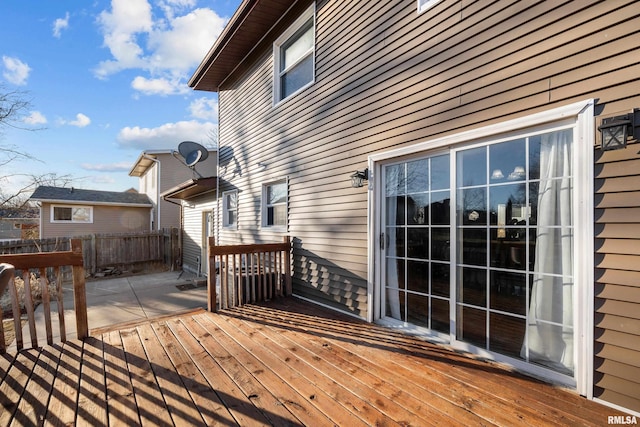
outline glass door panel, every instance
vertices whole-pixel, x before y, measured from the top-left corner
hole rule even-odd
[[[383,167],[384,196],[383,247],[385,274],[384,290],[385,294],[384,315],[398,320],[449,334],[450,254],[450,178],[449,155],[443,155],[418,159]]]
[[[572,189],[571,162],[572,130],[565,130],[463,150],[456,152],[456,272],[456,339],[490,351],[544,366],[568,375],[573,373],[573,265]]]

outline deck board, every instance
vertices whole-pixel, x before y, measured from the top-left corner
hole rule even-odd
[[[372,425],[604,425],[610,416],[623,414],[566,390],[508,370],[496,364],[480,360],[377,325],[373,325],[291,298],[226,310],[220,313],[192,312],[102,331],[83,341],[76,340],[2,356],[0,360],[0,426],[36,424],[54,425],[129,426],[143,425],[240,426],[344,425],[350,427]]]
[[[45,426],[71,425],[75,422],[76,414],[75,408],[77,400],[79,385],[77,381],[79,372],[81,367],[81,347],[74,342],[63,344],[56,344],[52,347],[58,348],[61,354],[58,367],[52,387],[53,391],[48,404],[48,412],[49,416],[45,421]]]

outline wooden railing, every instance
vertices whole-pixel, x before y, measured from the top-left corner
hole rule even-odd
[[[291,247],[290,237],[286,236],[283,243],[236,245],[228,245],[216,246],[214,237],[209,237],[208,311],[217,311],[218,307],[223,309],[271,299],[275,297],[291,295],[291,263],[290,259]],[[217,284],[220,289],[220,296],[217,295]]]
[[[24,309],[27,319],[32,347],[38,347],[38,333],[36,329],[35,309],[36,304],[32,290],[32,282],[36,276],[38,283],[36,288],[41,291],[41,303],[43,307],[47,344],[53,344],[53,331],[51,315],[51,298],[47,276],[48,271],[55,278],[57,310],[58,311],[60,340],[66,342],[66,332],[64,314],[62,279],[62,267],[70,266],[72,271],[74,305],[76,320],[76,329],[78,339],[88,338],[88,327],[85,282],[85,271],[83,267],[82,242],[78,239],[71,239],[71,251],[62,251],[0,255],[0,263],[6,264],[2,282],[6,282],[11,301],[16,347],[17,351],[24,348],[22,329],[22,310],[15,282],[15,271],[21,271],[24,284]],[[6,352],[7,345],[12,344],[5,341],[5,328],[0,320],[0,353]],[[0,315],[4,314],[0,306]],[[31,275],[34,270],[37,274]]]

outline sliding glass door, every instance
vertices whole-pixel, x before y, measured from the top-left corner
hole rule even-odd
[[[571,377],[574,370],[573,339],[574,278],[573,178],[571,166],[574,129],[568,128],[450,149],[433,155],[426,152],[409,159],[381,166],[382,192],[380,259],[382,263],[382,317],[427,330],[478,351],[486,351],[540,366]]]

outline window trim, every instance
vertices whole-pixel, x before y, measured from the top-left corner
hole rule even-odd
[[[315,29],[316,23],[315,2],[307,9],[301,15],[283,34],[279,36],[273,44],[273,105],[275,106],[294,96],[308,87],[315,83],[315,62],[316,40],[316,33]],[[294,92],[286,97],[282,97],[281,77],[284,74],[279,71],[281,60],[281,47],[287,43],[309,20],[312,20],[313,44],[310,54],[312,58],[312,77],[310,81]],[[308,54],[303,57],[306,58]],[[295,63],[298,64],[300,60]]]
[[[435,5],[441,1],[442,0],[417,0],[417,10],[418,14],[420,14],[426,11],[435,6]]]
[[[380,172],[382,165],[396,159],[424,152],[435,152],[453,147],[471,146],[500,139],[510,133],[527,132],[554,124],[571,123],[574,130],[573,174],[575,181],[573,196],[574,234],[574,281],[576,285],[574,297],[574,358],[576,365],[574,376],[576,392],[593,399],[593,356],[594,352],[593,329],[594,292],[593,288],[594,274],[593,270],[594,236],[593,232],[594,215],[593,211],[594,201],[593,172],[595,132],[594,119],[595,99],[588,99],[570,104],[472,130],[462,132],[369,156],[370,182],[375,189],[383,188]],[[368,299],[371,309],[368,314],[368,321],[380,321],[381,305],[381,295],[380,282],[381,268],[377,261],[381,226],[378,214],[381,208],[379,190],[375,190],[368,199]],[[524,370],[547,377],[549,373],[518,366]]]
[[[50,223],[65,224],[71,223],[78,224],[91,224],[94,222],[93,217],[93,207],[88,205],[72,205],[56,204],[52,204],[50,210]],[[72,211],[72,220],[55,220],[55,208],[70,208]],[[73,220],[73,213],[74,209],[89,209],[89,221],[83,221]]]
[[[262,185],[261,204],[261,227],[266,230],[281,232],[286,232],[288,228],[289,189],[289,182],[287,178],[276,180],[267,182]],[[267,211],[269,206],[278,206],[276,205],[267,205],[267,191],[268,187],[279,184],[284,184],[286,188],[285,202],[277,205],[285,204],[285,225],[271,225],[267,224],[268,216]]]
[[[223,228],[228,229],[238,229],[238,190],[231,190],[229,191],[224,191],[222,194],[223,204],[222,202],[223,207],[222,211],[223,213],[222,224]],[[233,209],[230,209],[227,202],[227,196],[235,193],[236,197],[236,207]],[[228,214],[230,210],[235,210],[236,215],[234,224],[228,221]]]

